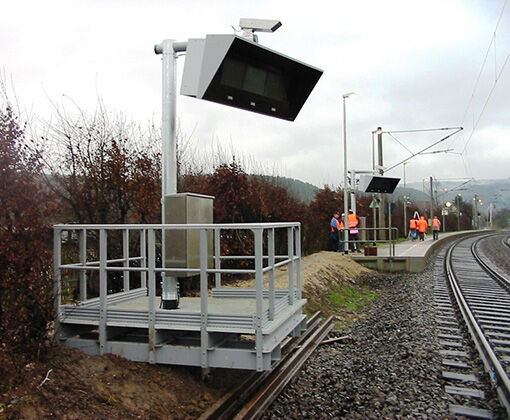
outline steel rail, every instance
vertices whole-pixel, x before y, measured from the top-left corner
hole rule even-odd
[[[260,390],[256,394],[237,414],[234,418],[236,420],[247,420],[258,419],[263,415],[266,410],[282,391],[285,387],[297,374],[305,362],[321,342],[333,328],[333,317],[329,317],[326,321],[321,324],[296,352],[294,352],[281,368],[273,372],[269,377],[266,386]]]
[[[317,331],[324,331],[325,326],[327,330],[325,335],[321,335],[319,342],[332,329],[332,319],[331,317],[321,325],[320,314],[320,310],[307,320],[307,328],[303,335],[293,339],[289,338],[282,343],[282,350],[283,356],[275,365],[272,371],[250,373],[241,383],[227,393],[200,416],[198,420],[227,419],[235,418],[234,417],[245,410],[243,406],[255,393],[266,385],[280,368],[285,367],[298,351],[304,348],[309,348],[309,344],[310,340],[317,336]],[[269,404],[268,404],[260,411],[259,418]]]
[[[485,261],[481,258],[478,251],[477,252],[477,247],[480,241],[487,238],[492,235],[488,235],[480,238],[475,241],[471,246],[471,251],[475,259],[480,266],[495,280],[506,290],[510,293],[510,280],[505,277],[495,270]]]
[[[445,262],[445,267],[447,278],[459,308],[481,358],[486,370],[489,374],[492,382],[496,387],[498,398],[507,411],[507,416],[510,416],[510,381],[507,374],[490,345],[471,310],[469,305],[464,297],[453,268],[452,257],[453,250],[464,238],[453,243],[447,251]]]
[[[502,238],[502,243],[505,247],[510,248],[510,236],[509,236]]]

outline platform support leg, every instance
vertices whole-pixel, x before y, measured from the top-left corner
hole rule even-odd
[[[294,228],[292,227],[287,228],[288,252],[289,263],[288,266],[288,280],[289,284],[288,288],[289,292],[289,304],[292,305],[294,304],[294,239],[293,234]]]
[[[100,305],[99,318],[99,351],[100,355],[106,354],[107,338],[107,272],[106,268],[107,264],[107,233],[105,229],[100,229],[99,248],[100,263],[99,266],[99,301]]]
[[[123,266],[127,268],[129,267],[129,230],[125,228],[122,232],[123,250]],[[129,271],[125,270],[124,272],[123,270],[123,290],[125,291],[129,291],[130,289]]]
[[[263,345],[262,326],[263,300],[263,229],[254,229],[255,245],[255,253],[256,301],[255,329],[256,333],[255,341],[256,353],[256,367],[257,371],[263,371],[263,356],[262,349]]]
[[[298,299],[302,299],[302,291],[301,268],[301,244],[300,227],[299,227],[295,229],[295,235],[296,257],[297,257],[296,264],[296,274],[297,286],[296,284],[297,292],[297,297]]]
[[[140,266],[143,267],[147,267],[146,248],[146,230],[141,228],[140,233],[140,253],[141,261]],[[146,271],[142,271],[140,274],[140,287],[142,288],[146,288],[147,286],[147,275]]]
[[[87,229],[82,229],[79,233],[79,244],[80,264],[84,267],[86,263],[87,239]],[[85,269],[79,271],[79,298],[81,302],[85,301],[87,298],[87,274]]]
[[[221,230],[219,229],[214,229],[214,255],[215,269],[219,270],[221,267],[221,261],[220,256],[221,258],[220,240]],[[221,285],[221,273],[217,272],[215,274],[215,287],[220,289]]]
[[[208,291],[207,274],[208,252],[207,229],[201,229],[200,232],[200,295],[201,317],[200,343],[201,347],[201,366],[203,369],[208,368],[208,359],[207,355],[209,343],[207,327],[208,321]]]
[[[60,269],[61,259],[61,230],[54,228],[53,235],[53,254],[54,264],[53,268],[54,278],[54,308],[56,316],[55,317],[55,340],[59,340],[62,336],[62,330],[60,324],[59,318],[60,314],[61,296],[61,273]]]
[[[268,230],[268,263],[271,268],[269,272],[269,320],[274,320],[275,312],[275,286],[274,282],[275,278],[275,271],[274,267],[275,263],[275,242],[274,238],[276,229],[272,228]]]
[[[155,233],[153,229],[148,229],[148,276],[149,284],[148,315],[149,357],[149,363],[155,363],[155,342],[156,338],[155,329],[155,291],[156,287],[155,258]]]

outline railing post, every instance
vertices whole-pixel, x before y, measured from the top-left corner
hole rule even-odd
[[[268,264],[271,268],[269,272],[269,319],[273,321],[275,314],[275,285],[274,281],[275,277],[275,271],[274,267],[275,263],[275,229],[271,227],[268,231]]]
[[[294,257],[294,246],[293,227],[287,228],[288,252],[288,259],[290,260],[288,266],[288,278],[289,284],[288,288],[289,292],[289,304],[293,306],[294,300],[294,281],[293,277],[294,277],[293,273],[294,263],[293,259]]]
[[[147,232],[145,229],[141,229],[140,232],[140,255],[141,259],[140,266],[143,267],[147,267],[147,259],[146,255],[147,251],[146,249],[146,245],[147,237],[146,239]],[[140,287],[142,288],[146,288],[147,286],[147,275],[146,271],[142,271],[140,275]]]
[[[86,263],[87,255],[87,229],[83,229],[79,231],[79,247],[80,263],[83,267],[83,269],[79,271],[79,298],[81,302],[87,300],[87,275],[85,267]]]
[[[155,237],[155,233],[154,229],[148,229],[147,234],[148,232],[148,275],[149,285],[148,314],[149,354],[149,363],[155,363],[155,353],[154,355],[155,347],[155,301],[156,281],[155,264],[156,254]]]
[[[295,230],[295,234],[296,256],[297,257],[296,264],[296,269],[297,287],[296,285],[297,291],[297,297],[298,299],[302,299],[302,294],[301,271],[301,245],[300,226],[298,226]]]
[[[127,229],[123,229],[122,233],[123,245],[123,260],[124,258],[123,265],[125,267],[129,267],[129,230]],[[130,271],[127,270],[123,271],[123,287],[124,291],[129,291],[130,289],[129,272]]]
[[[60,322],[61,290],[61,273],[60,269],[61,261],[61,230],[57,228],[54,228],[53,235],[53,255],[54,286],[54,308],[56,316],[55,319],[55,338],[57,341],[60,337]]]
[[[262,329],[263,299],[263,229],[254,229],[255,272],[256,288],[256,306],[255,325],[256,339],[255,343],[256,357],[256,367],[257,371],[263,371],[263,355],[262,351],[263,343]]]
[[[208,252],[207,229],[200,229],[200,297],[201,319],[201,330],[200,339],[201,347],[201,367],[204,369],[208,368],[208,362],[207,353],[209,344],[207,328],[208,320],[208,295],[207,272]]]
[[[99,255],[100,259],[99,270],[99,300],[100,306],[99,315],[99,348],[100,356],[106,352],[107,340],[107,267],[107,233],[105,229],[100,229],[99,246]]]
[[[214,251],[215,269],[218,270],[221,268],[221,263],[220,256],[221,258],[220,240],[221,230],[219,229],[214,229]],[[217,272],[215,274],[215,287],[220,289],[221,285],[221,273]]]

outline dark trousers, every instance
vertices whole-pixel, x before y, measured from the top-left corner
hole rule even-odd
[[[338,231],[334,231],[336,232],[330,232],[330,238],[329,236],[330,244],[330,250],[333,251],[338,251],[339,243],[339,238]]]
[[[359,237],[358,238],[358,233],[349,233],[349,246],[351,251],[357,251],[359,248],[359,244],[356,242],[353,241],[358,241]]]
[[[433,240],[437,240],[438,238],[439,230],[433,230]]]
[[[419,232],[419,239],[420,241],[424,241],[424,237],[425,233],[423,232]]]

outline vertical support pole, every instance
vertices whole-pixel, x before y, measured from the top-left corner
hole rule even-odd
[[[298,299],[302,299],[302,291],[301,268],[301,235],[300,237],[301,226],[300,226],[295,229],[295,234],[296,256],[297,258],[296,263],[297,293],[297,297]]]
[[[288,252],[288,259],[290,260],[288,264],[288,280],[289,284],[288,288],[289,292],[289,304],[292,305],[294,304],[294,274],[293,270],[294,266],[294,244],[293,227],[287,228]]]
[[[99,350],[101,356],[107,351],[107,275],[107,231],[104,229],[100,229],[99,246],[99,255],[100,259],[99,266],[99,340]]]
[[[122,232],[123,244],[123,260],[124,258],[123,265],[125,267],[129,267],[129,230],[125,228]],[[123,274],[123,288],[125,292],[130,290],[129,271],[124,269]]]
[[[55,339],[58,340],[61,334],[60,325],[60,316],[61,294],[61,273],[60,269],[61,261],[61,230],[57,228],[54,228],[53,235],[53,262],[54,284],[54,308],[56,316],[55,319]]]
[[[201,319],[200,341],[201,345],[201,365],[202,369],[208,368],[208,362],[207,353],[209,345],[207,326],[208,322],[208,293],[207,270],[208,248],[207,233],[207,229],[200,229],[200,297]]]
[[[176,138],[176,95],[177,85],[176,81],[177,65],[177,57],[176,52],[186,50],[187,43],[178,43],[171,39],[167,39],[160,44],[155,46],[155,54],[162,54],[162,199],[161,203],[162,209],[162,223],[165,223],[165,196],[177,193],[177,173]],[[176,277],[163,275],[162,280],[162,292],[163,308],[169,309],[177,307],[178,301],[178,281]],[[163,264],[163,268],[165,265],[165,232],[163,232],[162,242]]]
[[[214,253],[215,269],[218,270],[221,268],[221,251],[220,244],[221,230],[219,229],[214,229]],[[221,285],[221,273],[217,272],[215,274],[215,287],[220,289]]]
[[[404,161],[403,166],[403,170],[404,190],[404,202],[403,206],[404,228],[403,233],[404,231],[404,238],[407,238],[407,200],[406,179],[406,163],[409,163]]]
[[[80,264],[85,267],[87,254],[87,229],[82,229],[79,233],[79,244]],[[85,268],[83,268],[79,273],[79,298],[81,302],[87,300],[87,273]]]
[[[256,350],[256,367],[257,371],[263,371],[263,355],[262,351],[263,343],[262,327],[263,309],[263,233],[263,229],[254,229],[255,264],[256,296],[256,309],[255,322],[256,340],[255,344]]]
[[[347,156],[347,141],[346,118],[346,98],[348,97],[348,93],[347,95],[343,95],[343,131],[344,171],[344,190],[343,194],[344,206],[344,253],[348,255],[349,249],[348,242],[349,238],[348,219],[348,186],[347,167],[348,163]]]
[[[430,180],[430,221],[432,222],[434,215],[434,204],[433,185],[433,178],[431,175]]]
[[[275,271],[274,267],[275,263],[275,229],[271,227],[268,231],[268,264],[270,268],[269,275],[269,320],[274,320],[275,312]]]
[[[156,279],[155,264],[156,256],[155,233],[154,229],[148,229],[148,278],[149,282],[148,307],[148,326],[149,344],[148,342],[149,350],[149,363],[155,363],[155,307]]]
[[[380,198],[379,219],[378,224],[381,229],[379,235],[381,240],[386,240],[386,230],[384,229],[386,226],[385,214],[386,200],[386,196],[384,193],[380,193]],[[377,127],[377,131],[378,157],[378,171],[381,176],[384,174],[383,165],[383,134],[382,127]]]
[[[146,234],[147,236],[147,231],[144,229],[140,229],[140,254],[141,260],[140,266],[143,267],[147,267],[147,251],[146,247],[147,241]],[[146,271],[142,271],[140,275],[140,287],[142,288],[146,288],[147,286],[147,273]]]

